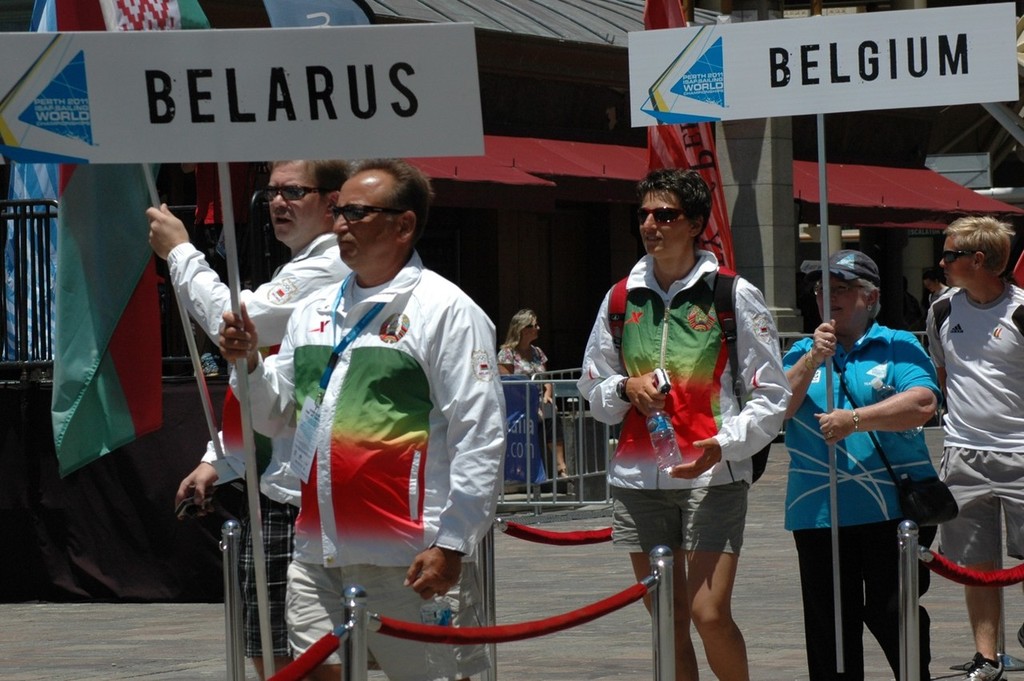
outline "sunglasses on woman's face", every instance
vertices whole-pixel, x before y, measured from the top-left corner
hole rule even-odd
[[[678,219],[684,215],[684,211],[680,209],[670,208],[656,208],[652,209],[644,208],[640,208],[637,212],[637,219],[641,225],[645,223],[648,216],[653,216],[656,223],[661,224],[668,224]]]

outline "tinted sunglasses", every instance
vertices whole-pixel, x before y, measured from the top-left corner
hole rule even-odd
[[[343,216],[347,222],[357,222],[362,220],[372,213],[400,214],[405,212],[405,209],[391,208],[352,204],[347,204],[343,206],[331,206],[330,211],[336,221]]]
[[[637,218],[640,224],[645,223],[648,216],[653,215],[655,222],[659,224],[666,224],[674,221],[684,215],[684,211],[680,209],[668,208],[656,208],[654,209],[640,208],[637,211]]]
[[[264,199],[270,203],[279,193],[286,201],[296,201],[311,193],[317,193],[331,191],[327,189],[294,185],[286,186],[269,186],[259,191]]]
[[[973,255],[976,251],[960,250],[946,250],[942,252],[941,257],[942,261],[947,264],[951,264],[961,257],[969,255]]]

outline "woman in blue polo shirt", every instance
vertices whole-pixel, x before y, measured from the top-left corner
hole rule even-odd
[[[816,327],[813,337],[800,340],[785,354],[784,363],[793,393],[787,412],[786,444],[790,454],[785,523],[793,533],[799,559],[808,665],[811,679],[863,680],[863,630],[865,625],[879,643],[895,675],[899,676],[898,524],[902,518],[897,490],[870,436],[873,431],[896,473],[917,479],[936,476],[920,427],[934,415],[940,396],[935,369],[926,352],[911,333],[885,327],[874,321],[879,309],[880,279],[876,264],[862,252],[843,249],[829,259],[830,320]],[[829,446],[836,446],[844,674],[836,673],[835,617],[833,605],[829,457]],[[928,613],[920,608],[921,678],[927,680],[930,657]],[[829,413],[826,390],[826,361],[833,366],[832,397],[834,409]],[[817,281],[815,289],[819,310],[823,310],[821,270],[808,274]],[[935,527],[921,528],[920,543],[927,547],[935,537]],[[928,588],[928,571],[921,568],[920,593]]]

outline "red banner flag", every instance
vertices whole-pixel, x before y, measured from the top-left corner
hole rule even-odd
[[[715,146],[714,131],[710,123],[693,123],[678,125],[659,125],[648,128],[648,166],[650,170],[665,168],[686,168],[698,171],[712,191],[712,209],[708,224],[701,238],[701,246],[715,254],[721,264],[735,270],[734,255],[730,227]],[[645,30],[683,27],[687,25],[678,0],[647,0],[644,13]]]

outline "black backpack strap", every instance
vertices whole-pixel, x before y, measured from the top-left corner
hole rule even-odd
[[[721,267],[714,282],[714,300],[715,310],[727,349],[733,382],[733,388],[738,402],[742,407],[743,381],[739,368],[737,345],[737,327],[735,315],[735,296],[737,277],[736,273]]]
[[[623,278],[612,287],[609,298],[608,313],[608,319],[614,347],[621,353],[622,336],[625,319],[627,292],[627,278]]]
[[[743,407],[745,390],[738,357],[737,340],[737,327],[735,311],[735,300],[738,275],[731,270],[721,267],[714,283],[714,297],[715,311],[723,336],[723,341],[726,345],[733,382],[733,388],[739,407]],[[766,467],[771,443],[751,456],[752,482],[756,482],[763,474]],[[731,464],[727,463],[731,472]]]

